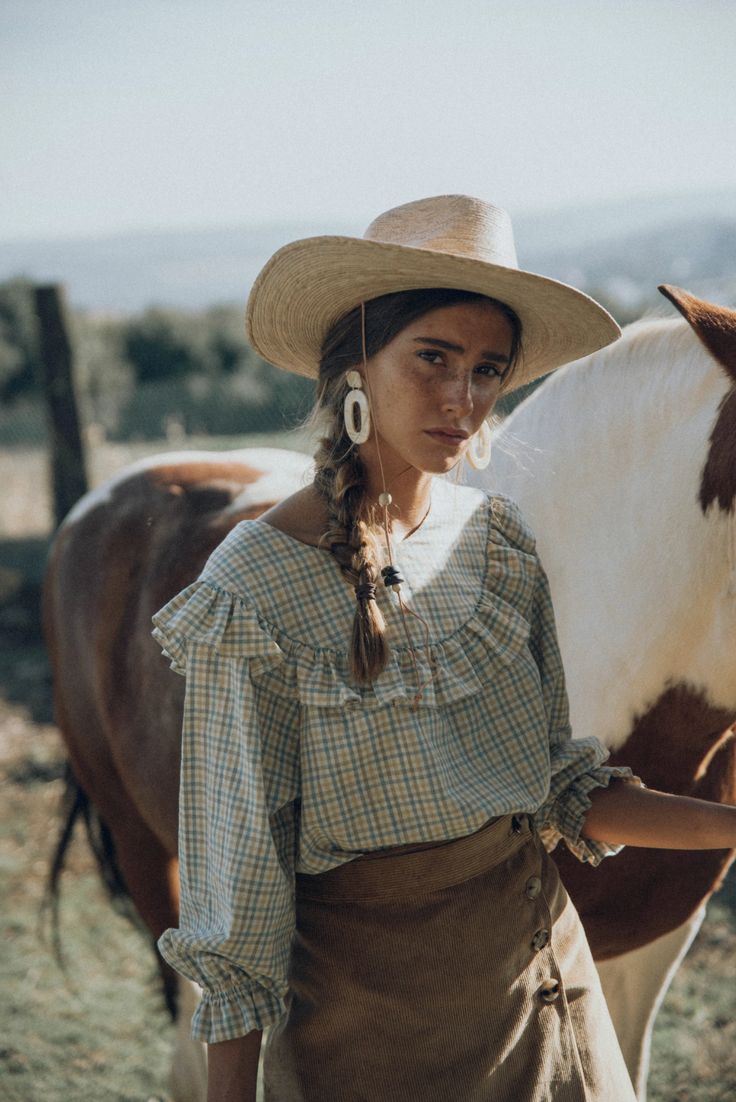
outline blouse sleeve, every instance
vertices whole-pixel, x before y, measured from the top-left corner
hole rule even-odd
[[[294,924],[294,880],[296,833],[296,754],[289,746],[286,732],[298,730],[298,716],[286,713],[291,703],[260,701],[253,674],[261,664],[277,658],[278,647],[260,630],[254,614],[237,599],[200,581],[184,591],[154,617],[155,635],[175,669],[186,676],[180,785],[179,838],[181,897],[179,928],[167,930],[159,940],[159,950],[172,967],[201,986],[204,994],[192,1021],[192,1037],[209,1043],[230,1039],[274,1023],[283,1014],[289,946]]]
[[[535,822],[547,845],[553,849],[561,837],[579,860],[596,865],[605,857],[618,853],[624,847],[584,838],[581,833],[585,816],[591,805],[590,793],[597,787],[607,787],[613,778],[641,785],[629,767],[603,765],[610,753],[595,737],[573,738],[569,720],[568,700],[548,580],[542,565],[537,557],[538,574],[533,604],[530,645],[539,669],[549,732],[551,779],[548,797],[535,814]]]

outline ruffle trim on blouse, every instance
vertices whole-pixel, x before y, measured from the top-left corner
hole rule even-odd
[[[210,646],[225,658],[245,658],[259,660],[281,659],[282,652],[275,640],[262,627],[254,609],[239,598],[201,581],[196,581],[183,590],[151,618],[154,624],[153,636],[161,646],[164,654],[170,661],[172,669],[181,674],[186,674],[188,644],[192,643]]]
[[[328,649],[319,649],[293,639],[259,615],[255,607],[244,599],[213,586],[204,579],[191,584],[153,617],[155,637],[176,673],[186,674],[187,651],[193,644],[210,647],[224,658],[249,660],[249,676],[265,689],[315,707],[342,707],[353,702],[379,706],[392,702],[413,702],[423,685],[418,707],[436,707],[485,691],[497,665],[509,666],[528,641],[529,622],[500,597],[483,591],[472,616],[449,637],[415,650],[416,669],[408,647],[392,647],[387,668],[371,686],[362,687],[351,683],[347,665],[347,654]]]
[[[283,998],[258,984],[247,982],[215,993],[204,993],[192,1018],[191,1035],[193,1039],[209,1043],[215,1043],[245,1035],[253,1030],[262,1030],[276,1023],[285,1014],[285,1002]]]
[[[516,503],[504,495],[497,494],[490,497],[490,513],[489,538],[491,542],[498,544],[508,543],[513,547],[527,554],[534,554],[536,546],[536,540],[531,530],[524,519],[520,509]]]
[[[192,644],[210,647],[224,658],[249,660],[249,677],[264,689],[314,707],[341,708],[356,703],[379,706],[394,702],[432,708],[449,704],[485,691],[501,667],[510,666],[528,643],[530,624],[517,608],[496,593],[496,578],[507,589],[510,577],[519,579],[515,599],[533,590],[536,569],[528,564],[535,544],[515,505],[501,497],[491,501],[488,538],[493,548],[475,609],[467,620],[447,637],[417,646],[413,653],[405,646],[392,645],[387,667],[371,686],[357,686],[350,678],[347,652],[313,646],[288,636],[281,628],[268,622],[246,597],[234,594],[205,576],[184,589],[153,617],[154,635],[176,672],[186,674],[187,650]]]
[[[597,866],[606,857],[616,855],[624,848],[622,844],[613,844],[586,838],[581,833],[585,817],[592,804],[591,794],[597,787],[608,787],[613,779],[640,787],[645,787],[641,779],[626,766],[601,766],[590,770],[578,777],[573,785],[574,795],[566,811],[561,817],[562,821],[556,826],[549,822],[540,824],[539,835],[548,852],[552,852],[562,840],[573,855],[582,862]]]

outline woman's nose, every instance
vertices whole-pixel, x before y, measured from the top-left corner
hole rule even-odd
[[[472,384],[472,376],[459,373],[447,380],[445,386],[445,391],[443,396],[445,409],[454,411],[463,416],[472,412],[473,407]]]

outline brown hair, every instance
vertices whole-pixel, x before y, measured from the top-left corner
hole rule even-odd
[[[315,486],[327,504],[328,526],[321,539],[329,548],[346,579],[356,592],[356,606],[350,650],[350,671],[357,684],[369,684],[386,667],[389,651],[385,636],[385,623],[378,604],[372,596],[375,586],[382,583],[378,567],[374,511],[366,496],[364,466],[344,427],[345,372],[363,364],[363,343],[361,309],[360,304],[335,322],[323,340],[314,415],[326,418],[325,431],[315,455]],[[439,288],[396,292],[365,302],[365,355],[368,360],[383,348],[410,323],[435,309],[467,302],[484,302],[493,305],[509,321],[512,331],[511,363],[504,376],[502,388],[506,386],[521,352],[521,324],[515,312],[505,304],[480,294],[456,289]]]

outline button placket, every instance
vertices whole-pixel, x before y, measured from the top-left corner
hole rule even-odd
[[[526,877],[523,887],[524,896],[532,905],[531,920],[535,922],[536,928],[531,938],[530,946],[536,952],[541,951],[548,943],[550,939],[550,916],[543,893],[543,884],[539,872],[538,862],[534,860],[532,866],[529,870],[531,874]]]
[[[543,866],[536,848],[532,847],[526,870],[527,875],[521,882],[519,886],[527,903],[522,905],[528,916],[528,945],[535,963],[532,967],[536,982],[531,991],[536,991],[536,998],[543,1006],[550,1005],[558,1000],[562,990],[561,981],[555,976],[556,964],[551,942],[552,918],[545,894],[542,876]]]

